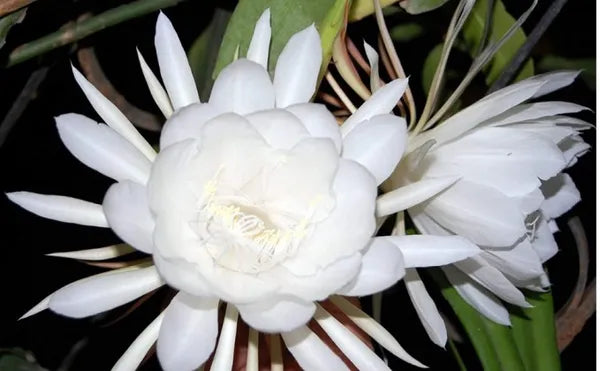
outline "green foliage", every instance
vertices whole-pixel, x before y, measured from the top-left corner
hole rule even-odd
[[[422,35],[424,30],[422,25],[418,23],[412,22],[407,23],[403,23],[392,27],[390,31],[390,35],[393,40],[397,42],[407,42],[413,40]]]
[[[295,33],[314,23],[319,31],[324,48],[324,55],[328,60],[333,42],[342,25],[343,11],[347,1],[336,0],[305,0],[300,2],[293,0],[241,0],[238,4],[227,27],[219,53],[213,75],[213,80],[222,69],[232,61],[236,50],[239,45],[239,56],[245,56],[251,39],[256,22],[265,9],[270,8],[272,35],[269,60],[269,71],[273,71],[278,57],[290,37]]]
[[[468,47],[468,50],[472,57],[475,57],[479,50],[485,31],[487,16],[487,1],[480,0],[476,2],[472,11],[463,28],[462,33]],[[491,85],[516,53],[519,48],[526,40],[526,35],[522,29],[518,29],[514,34],[498,51],[485,69],[486,79],[487,84]],[[515,22],[515,19],[506,10],[501,0],[496,0],[493,10],[490,27],[490,42],[498,41]],[[534,67],[532,59],[528,59],[515,79],[517,81],[534,75]]]
[[[405,0],[400,2],[400,4],[408,13],[413,14],[419,14],[434,10],[441,6],[445,4],[448,0]]]
[[[428,92],[430,87],[442,54],[443,46],[441,42],[431,50],[427,56],[423,65],[422,78],[422,86],[424,91]]]
[[[6,42],[6,38],[10,30],[14,25],[22,22],[26,14],[27,7],[23,9],[19,10],[0,18],[0,49],[4,46]]]
[[[14,348],[10,349],[0,349],[0,371],[48,371],[39,365],[36,361],[34,357],[31,353],[20,348]]]

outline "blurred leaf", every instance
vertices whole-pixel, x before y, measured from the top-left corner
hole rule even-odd
[[[373,0],[353,0],[350,8],[349,17],[349,21],[352,22],[360,20],[374,13],[374,7]],[[389,6],[397,4],[400,0],[380,0],[380,4],[384,10],[385,13],[389,8],[394,9],[394,8]]]
[[[408,13],[413,14],[418,14],[430,11],[435,9],[445,4],[449,0],[404,0],[400,2],[400,6],[404,8]]]
[[[188,52],[188,58],[200,96],[202,101],[206,101],[209,96],[213,81],[211,74],[216,62],[219,48],[229,20],[231,16],[231,12],[218,8],[214,12],[211,22],[193,43]]]
[[[574,59],[553,55],[548,55],[543,57],[537,64],[538,68],[543,71],[548,71],[564,69],[577,70],[581,70],[582,72],[580,76],[586,84],[591,90],[595,91],[596,87],[596,58],[584,58]]]
[[[442,54],[443,44],[440,43],[433,48],[429,53],[426,58],[423,66],[422,77],[422,85],[424,92],[428,93],[439,62]]]
[[[22,22],[26,14],[26,8],[24,8],[0,18],[0,49],[4,46],[6,42],[6,38],[10,30],[14,25]]]
[[[345,5],[347,1],[333,0],[305,0],[301,1],[289,0],[241,0],[234,11],[223,38],[213,75],[214,80],[220,71],[233,60],[235,50],[239,45],[239,56],[245,56],[253,33],[255,23],[266,8],[270,8],[272,35],[269,59],[269,72],[273,71],[278,57],[290,37],[295,33],[314,23],[321,34],[322,42],[328,43],[324,47],[324,55],[327,56],[327,52],[331,50],[331,45],[342,23],[334,21],[335,14],[339,13],[340,4]]]
[[[19,348],[13,348],[11,349],[0,349],[0,371],[48,371],[39,365],[32,354],[29,352]]]
[[[475,2],[475,5],[462,30],[470,54],[474,58],[479,50],[479,46],[484,33],[487,16],[487,1],[481,0]],[[520,27],[509,40],[507,40],[494,56],[485,69],[486,79],[486,84],[491,85],[516,53],[519,48],[526,40],[526,35]],[[506,10],[501,0],[495,0],[490,28],[490,42],[499,40],[516,21]],[[534,75],[534,67],[532,59],[528,59],[515,79],[515,82]]]
[[[422,35],[424,29],[419,23],[406,23],[397,25],[393,27],[390,31],[390,35],[394,41],[401,42],[405,42],[410,41]]]

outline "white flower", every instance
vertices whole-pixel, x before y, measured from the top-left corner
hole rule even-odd
[[[501,324],[510,325],[508,312],[495,296],[509,303],[525,307],[529,305],[517,287],[542,290],[550,284],[541,265],[559,250],[552,234],[556,229],[553,219],[563,214],[580,200],[579,193],[570,177],[562,172],[590,147],[579,137],[579,132],[591,126],[578,119],[562,115],[585,110],[582,106],[565,102],[523,103],[568,85],[575,79],[577,73],[563,71],[533,77],[505,88],[487,96],[444,121],[435,128],[410,138],[407,153],[389,182],[391,187],[421,184],[429,180],[444,178],[452,180],[454,184],[425,202],[407,210],[421,234],[464,236],[484,250],[480,255],[443,267],[445,274],[463,298],[485,316]],[[406,282],[412,298],[427,303],[420,306],[423,320],[430,323],[441,323],[424,288],[415,274],[408,272]],[[433,339],[445,338],[445,330],[438,326],[436,330],[429,331]]]
[[[401,279],[406,268],[446,264],[475,255],[480,249],[460,237],[414,236],[374,238],[377,186],[390,175],[402,156],[406,135],[405,119],[389,114],[405,90],[407,80],[396,80],[383,87],[339,128],[332,114],[319,104],[308,103],[315,90],[322,55],[319,36],[313,25],[292,36],[279,57],[272,82],[266,69],[270,37],[269,14],[267,10],[258,21],[246,58],[234,61],[219,74],[207,103],[200,103],[184,51],[170,22],[162,13],[158,18],[155,44],[166,92],[140,55],[143,72],[157,105],[168,118],[161,135],[158,155],[133,127],[131,123],[75,69],[75,78],[106,125],[76,114],[67,114],[56,118],[60,136],[67,148],[83,163],[117,181],[106,193],[102,206],[66,197],[17,192],[8,195],[11,200],[40,216],[71,223],[112,228],[119,237],[138,250],[152,255],[154,261],[80,280],[57,291],[27,313],[26,317],[47,308],[71,317],[84,317],[117,307],[163,285],[163,282],[180,291],[167,308],[140,336],[118,362],[116,369],[134,369],[156,339],[160,364],[167,370],[195,369],[204,363],[214,350],[218,333],[218,307],[222,301],[228,304],[212,365],[213,369],[231,369],[238,313],[255,330],[281,333],[286,344],[301,366],[308,369],[346,369],[340,359],[305,325],[313,317],[358,368],[386,368],[386,364],[315,302],[337,294],[355,296],[379,292]],[[331,298],[360,327],[391,352],[416,365],[421,364],[408,355],[384,328],[339,296]],[[65,257],[102,260],[130,251],[106,248],[58,254]],[[421,202],[423,196],[409,188],[395,192],[391,200]]]

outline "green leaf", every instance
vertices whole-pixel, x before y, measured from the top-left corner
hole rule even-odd
[[[207,27],[193,43],[188,52],[188,58],[200,96],[202,101],[206,101],[209,97],[213,81],[211,72],[214,68],[217,58],[217,54],[228,22],[231,16],[231,12],[217,8],[214,13],[211,22]]]
[[[6,38],[10,30],[14,25],[22,22],[26,14],[27,7],[19,10],[0,18],[0,49],[4,46],[6,42]]]
[[[374,13],[374,7],[373,0],[353,0],[350,8],[349,17],[349,21],[352,22],[360,20]],[[380,4],[383,9],[398,2],[398,0],[380,0]]]
[[[475,5],[462,30],[462,33],[471,55],[474,58],[478,52],[482,37],[484,33],[487,16],[487,1],[480,0],[475,2]],[[519,48],[526,40],[526,35],[520,27],[508,41],[499,49],[485,69],[486,79],[486,84],[491,85],[516,53]],[[501,0],[495,0],[490,28],[490,42],[499,40],[516,21],[506,10]],[[517,81],[534,75],[534,67],[532,59],[528,59],[515,79]]]
[[[324,48],[324,63],[328,63],[332,44],[342,24],[343,12],[346,0],[305,0],[301,1],[291,0],[241,0],[234,11],[225,33],[217,59],[216,65],[212,77],[215,78],[221,70],[233,60],[235,51],[239,47],[239,55],[245,57],[256,22],[265,9],[270,8],[272,35],[269,59],[269,72],[273,71],[278,57],[290,37],[297,32],[314,23],[319,31]]]
[[[558,371],[561,369],[560,364],[560,357],[556,341],[553,300],[551,292],[541,293],[525,291],[526,297],[532,308],[516,308],[511,314],[511,319],[513,335],[516,341],[519,351],[528,371]]]
[[[419,14],[434,10],[440,7],[445,4],[449,0],[404,0],[399,3],[409,14]]]
[[[391,28],[390,35],[393,40],[397,42],[407,42],[413,40],[422,35],[424,30],[422,25],[418,23],[411,22],[397,25]]]
[[[31,353],[20,348],[14,348],[10,349],[0,349],[0,371],[48,371],[39,365]]]
[[[422,86],[424,91],[428,94],[434,76],[442,54],[443,44],[440,43],[433,48],[429,53],[426,58],[423,66],[422,77]]]
[[[569,58],[553,55],[548,55],[541,58],[537,65],[538,68],[543,71],[550,71],[563,69],[580,70],[582,71],[580,76],[589,88],[595,92],[596,86],[595,87],[596,78],[596,58]]]

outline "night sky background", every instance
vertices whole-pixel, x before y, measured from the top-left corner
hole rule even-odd
[[[68,362],[71,370],[108,370],[167,302],[171,294],[163,288],[132,314],[115,324],[107,325],[126,310],[127,306],[91,318],[80,320],[65,318],[47,311],[17,323],[17,318],[50,293],[68,283],[104,270],[73,261],[43,256],[48,253],[98,247],[118,243],[118,239],[110,230],[61,223],[37,217],[11,204],[2,193],[0,197],[1,246],[0,251],[0,348],[19,347],[32,352],[43,367],[52,370],[58,369],[76,343],[82,346]],[[5,115],[32,72],[42,66],[51,66],[37,94],[0,148],[0,192],[24,190],[42,193],[66,195],[99,203],[112,181],[78,162],[60,142],[53,118],[63,113],[74,112],[99,119],[74,81],[70,69],[70,62],[76,63],[75,48],[94,45],[99,60],[106,74],[118,91],[136,106],[159,115],[148,91],[138,64],[134,48],[138,46],[153,69],[157,71],[153,42],[154,28],[157,12],[107,29],[81,41],[75,46],[68,46],[8,69],[0,69],[1,96],[0,117]],[[557,309],[567,299],[576,280],[577,260],[573,239],[566,224],[569,217],[579,215],[586,229],[591,255],[590,278],[595,277],[596,215],[596,130],[589,130],[583,138],[594,147],[569,171],[581,192],[583,201],[557,222],[562,231],[556,235],[561,251],[548,263]],[[533,57],[537,61],[545,55],[554,54],[569,58],[594,58],[596,41],[595,1],[570,1],[536,48]],[[429,342],[410,303],[403,284],[398,284],[384,293],[383,323],[410,353],[434,369],[454,369],[456,364],[451,354]],[[98,13],[118,5],[119,1],[65,1],[43,0],[31,6],[23,23],[13,28],[0,56],[4,61],[9,51],[23,43],[44,35],[86,12]],[[398,49],[405,68],[419,82],[423,61],[429,50],[441,40],[455,1],[438,10],[448,16],[440,23],[440,13],[435,12],[411,18],[426,25],[426,32],[406,46]],[[187,49],[211,19],[216,2],[185,1],[177,6],[166,10]],[[563,370],[591,370],[595,362],[595,314],[580,334],[562,355]],[[580,79],[571,86],[545,98],[570,101],[596,109],[595,91]],[[358,46],[362,37],[371,38],[376,25],[373,19],[369,18],[351,26],[350,35]],[[467,339],[457,346],[471,371],[481,368]],[[538,8],[523,27],[529,32],[550,1],[540,0]],[[513,16],[524,11],[525,2],[504,0]],[[468,66],[466,57],[457,52],[451,65],[459,70]],[[451,310],[438,294],[436,301],[449,319],[454,320]],[[156,370],[159,364],[153,356],[142,366],[143,370]],[[413,84],[419,108],[424,102],[420,84]],[[393,369],[411,369],[408,365],[391,357]],[[143,135],[152,143],[158,143],[158,134],[142,130]],[[577,116],[595,124],[595,113],[587,112]],[[232,9],[235,2],[219,2],[220,7]],[[397,15],[396,22],[409,18],[405,15]],[[365,309],[370,309],[369,300],[364,300]],[[471,91],[480,94],[485,90],[475,88]],[[481,84],[484,79],[480,78],[474,84]]]

